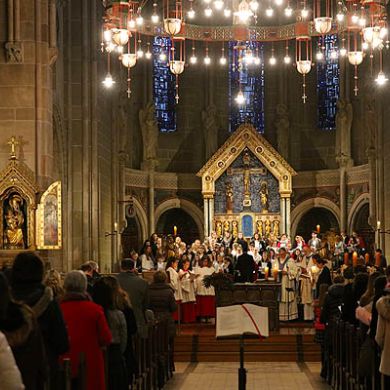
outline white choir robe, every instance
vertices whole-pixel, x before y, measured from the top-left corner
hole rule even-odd
[[[181,301],[182,299],[182,295],[181,284],[179,279],[179,275],[177,271],[171,267],[169,267],[166,271],[169,275],[170,285],[174,291],[175,300],[177,301]]]
[[[278,259],[276,264],[279,265],[279,271],[287,271],[287,274],[281,276],[281,293],[279,305],[279,320],[284,321],[292,320],[298,318],[298,312],[296,295],[295,286],[295,282],[299,274],[297,265],[293,259],[289,258],[283,263]],[[286,288],[291,288],[293,291],[287,291]]]
[[[301,302],[304,306],[304,320],[314,320],[314,310],[312,305],[313,303],[313,288],[312,277],[308,278],[303,275],[300,279],[301,283],[300,286]],[[314,264],[311,256],[303,256],[302,261],[299,263],[297,265],[307,270],[307,276],[311,275],[311,268]]]
[[[187,271],[180,270],[179,273],[181,289],[182,301],[182,303],[193,302],[197,301],[196,300],[195,293],[195,281],[191,282],[190,277],[190,273],[191,272]]]
[[[214,267],[201,267],[196,269],[196,274],[200,276],[196,278],[195,283],[196,291],[196,295],[207,296],[215,296],[215,291],[213,286],[207,287],[206,288],[203,284],[203,280],[205,276],[213,275],[211,274],[215,273],[215,271]]]

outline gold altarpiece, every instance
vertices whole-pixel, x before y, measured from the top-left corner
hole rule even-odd
[[[245,237],[250,237],[256,232],[263,236],[290,234],[290,201],[292,190],[292,177],[297,173],[270,144],[252,125],[244,124],[237,129],[209,160],[197,174],[202,180],[202,192],[204,203],[204,233],[207,238],[214,230],[220,236],[228,229],[234,236],[241,230]]]

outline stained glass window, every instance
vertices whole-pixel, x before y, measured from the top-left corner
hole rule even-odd
[[[170,71],[167,65],[169,51],[171,46],[170,39],[166,37],[154,37],[153,44],[153,95],[157,122],[161,132],[172,132],[176,131],[175,93],[175,77]]]
[[[317,61],[317,84],[318,106],[318,127],[323,130],[334,130],[336,126],[335,120],[336,118],[336,107],[339,96],[340,89],[339,80],[339,64],[337,52],[338,52],[338,40],[337,35],[327,35],[327,36],[319,38],[319,45],[324,48],[324,61]]]
[[[246,46],[247,50],[251,51],[254,57],[258,56],[260,60],[260,64],[252,63],[248,64],[243,60],[240,71],[239,56],[237,50],[237,42],[229,42],[229,93],[230,115],[230,131],[233,132],[243,123],[251,123],[260,133],[264,133],[264,65],[263,44],[260,42],[252,42],[240,43],[240,46]],[[245,98],[245,103],[240,106],[235,100],[240,88]]]

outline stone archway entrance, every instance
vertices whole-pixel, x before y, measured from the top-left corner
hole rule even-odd
[[[310,239],[311,233],[314,229],[315,231],[317,226],[319,224],[321,233],[325,233],[329,231],[339,232],[339,224],[336,218],[333,213],[329,210],[325,208],[321,207],[313,207],[304,214],[298,223],[296,231],[296,235],[302,236],[306,241]]]
[[[365,202],[359,209],[356,213],[353,220],[352,230],[358,234],[358,236],[362,237],[365,243],[365,247],[373,249],[375,242],[375,233],[371,227],[368,222],[369,218],[369,204]]]
[[[180,208],[174,208],[166,211],[160,216],[157,222],[156,227],[156,233],[163,236],[173,234],[174,226],[178,227],[177,228],[177,235],[181,237],[184,242],[190,244],[201,237],[198,227],[195,221],[190,214]]]

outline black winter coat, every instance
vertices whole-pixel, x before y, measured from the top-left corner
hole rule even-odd
[[[344,290],[344,286],[341,284],[333,284],[328,290],[327,294],[326,294],[324,303],[321,311],[320,322],[324,324],[329,323],[332,319],[341,317],[341,313],[340,309],[342,305],[343,294]]]
[[[252,256],[246,253],[244,253],[244,254],[238,257],[237,262],[235,268],[240,274],[237,279],[238,282],[242,282],[243,283],[248,282],[252,282],[254,277],[255,265],[255,264],[254,260]]]
[[[162,283],[152,283],[149,287],[149,308],[154,312],[156,319],[167,320],[169,329],[169,333],[170,337],[174,336],[176,331],[175,328],[175,324],[172,315],[172,313],[176,311],[177,307],[172,288],[168,284]]]

